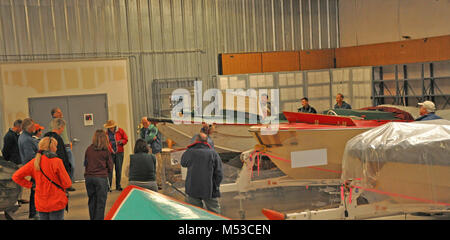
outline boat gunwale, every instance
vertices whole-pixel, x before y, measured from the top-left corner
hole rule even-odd
[[[335,126],[331,125],[329,126],[333,126],[333,128],[329,128],[328,125],[323,125],[319,128],[313,128],[293,127],[288,127],[278,128],[278,131],[288,132],[289,131],[311,131],[309,130],[318,131],[325,131],[344,130],[352,130],[367,129],[371,129],[375,127],[357,127],[351,126],[353,127],[339,126]],[[249,128],[249,132],[257,133],[262,131],[261,130],[260,126],[254,126],[256,127],[251,127]],[[266,131],[270,131],[269,129]]]

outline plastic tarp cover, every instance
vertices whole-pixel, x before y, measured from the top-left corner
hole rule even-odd
[[[433,120],[407,123],[401,122],[392,122],[370,130],[356,136],[347,142],[343,158],[343,168],[342,181],[353,179],[355,185],[359,185],[364,189],[370,189],[372,197],[376,192],[374,199],[379,200],[387,200],[399,204],[414,204],[424,203],[443,206],[448,208],[450,204],[450,120]]]

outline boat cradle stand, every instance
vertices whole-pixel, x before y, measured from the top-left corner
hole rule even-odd
[[[221,186],[221,193],[231,192],[235,192],[239,193],[233,198],[239,200],[239,214],[241,219],[245,219],[244,199],[245,200],[249,198],[248,192],[263,189],[286,187],[293,187],[302,186],[306,187],[311,186],[320,186],[324,187],[333,186],[339,187],[340,183],[340,179],[317,179],[301,180],[295,179],[285,176],[278,177],[259,180],[252,180],[252,174],[254,174],[252,170],[256,160],[249,156],[254,152],[253,148],[242,153],[240,156],[243,165],[239,173],[235,183],[223,184]],[[333,192],[329,192],[329,194],[339,194],[335,192],[336,188],[331,188]]]
[[[359,203],[358,199],[365,190],[357,189],[356,185],[352,185],[352,180],[349,180],[342,184],[341,191],[342,189],[341,196],[342,198],[341,203],[338,208],[334,208],[314,211],[305,211],[294,213],[283,214],[278,212],[277,216],[284,216],[284,220],[348,220],[367,219],[405,214],[421,212],[436,213],[450,212],[450,208],[447,208],[433,204],[421,203],[399,204],[395,204],[389,199],[388,199],[374,203],[363,202],[365,203]],[[263,214],[267,216],[274,215],[272,210],[264,209]]]

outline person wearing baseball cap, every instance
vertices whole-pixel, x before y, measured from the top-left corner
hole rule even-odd
[[[442,119],[442,118],[435,114],[436,108],[434,103],[430,101],[426,101],[417,104],[421,107],[420,108],[419,111],[421,116],[414,121],[424,121],[429,120]]]
[[[35,132],[34,132],[32,137],[34,137],[32,138],[36,141],[37,145],[41,139],[42,132],[45,128],[37,123],[35,123]]]
[[[45,128],[37,123],[35,123],[35,130],[36,130],[34,134],[36,136],[39,138],[41,137],[42,131],[42,130],[46,129]]]

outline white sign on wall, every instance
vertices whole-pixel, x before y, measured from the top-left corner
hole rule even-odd
[[[93,126],[94,124],[93,118],[93,114],[91,113],[87,113],[89,114],[84,114],[84,126]]]

